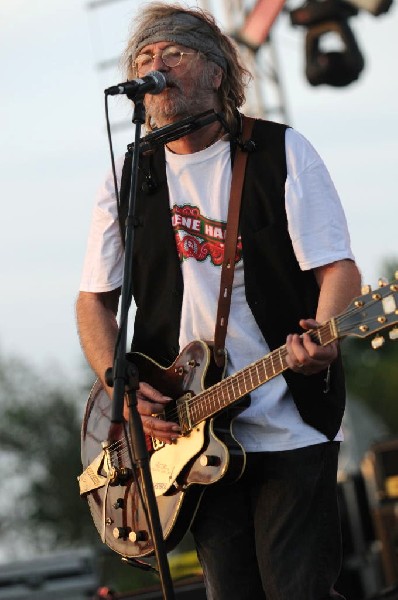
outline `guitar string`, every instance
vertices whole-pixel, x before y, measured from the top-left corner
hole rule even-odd
[[[217,403],[220,408],[220,402],[225,402],[226,399],[230,400],[232,391],[233,397],[235,397],[234,382],[240,391],[241,384],[245,386],[245,393],[249,392],[247,385],[249,378],[241,372],[233,376],[234,380],[223,380],[211,388],[211,390],[204,390],[201,394],[196,396],[187,402],[189,408],[196,406],[206,407],[209,402]],[[272,364],[272,355],[268,355],[246,368],[250,371],[255,370],[257,379],[259,384],[264,375],[267,377],[267,367]],[[117,454],[118,460],[125,457],[127,448],[126,444],[123,440],[119,440],[109,446],[109,450]],[[287,352],[286,347],[284,346],[278,349],[279,359],[282,367],[284,366],[283,359],[286,358]],[[178,410],[174,409],[167,415],[169,421],[178,417]],[[255,386],[251,385],[251,390],[260,386]],[[227,396],[223,393],[227,391]],[[252,381],[251,375],[249,380]]]
[[[186,405],[189,410],[193,408],[199,408],[203,409],[209,402],[214,404],[215,412],[223,404],[231,398],[231,392],[234,399],[236,388],[239,394],[236,398],[237,399],[243,396],[267,381],[277,375],[287,367],[284,361],[287,355],[286,345],[263,357],[243,370],[222,381],[187,401]],[[323,324],[319,329],[310,331],[309,333],[318,333],[320,338],[330,332],[330,324]],[[178,422],[179,413],[178,408],[170,410],[167,416],[168,420],[175,420]],[[253,384],[253,380],[257,380],[257,384]],[[244,388],[244,394],[240,389]]]
[[[260,385],[253,385],[252,371],[257,370],[258,384],[260,380],[258,370],[260,369],[266,378],[263,383],[265,383],[276,375],[275,372],[268,376],[267,369],[270,365],[274,371],[273,359],[277,354],[283,370],[285,367],[283,360],[287,355],[287,350],[285,345],[276,350],[237,373],[213,386],[209,390],[205,390],[187,402],[188,408],[203,406],[206,402],[211,401],[220,403],[220,401],[230,400],[230,393],[227,398],[223,395],[224,389],[235,394],[234,384],[237,385],[239,393],[238,399],[259,386]],[[335,317],[336,323],[341,323],[354,313],[359,312],[365,307],[353,307],[342,315]],[[313,334],[319,334],[320,340],[325,333],[330,332],[331,322],[322,325],[317,329],[310,330],[308,333]],[[126,449],[125,443],[118,441],[108,447],[118,453],[124,453]],[[173,409],[168,416],[169,420],[178,419],[178,409]],[[380,301],[378,298],[366,306],[372,306]],[[362,321],[363,325],[372,320],[372,316]],[[245,385],[245,393],[241,394],[240,385]],[[351,330],[352,326],[345,330],[341,326],[340,333]],[[324,344],[326,345],[334,340],[332,339]],[[250,378],[250,387],[247,386]]]
[[[193,397],[188,403],[191,407],[204,398],[206,401],[206,396],[210,396],[214,395],[208,392],[216,390],[218,394],[220,390],[219,386],[224,383],[225,387],[232,387],[232,392],[234,393],[233,385],[234,384],[232,379],[225,384],[227,380],[223,380],[214,386],[209,390],[205,390],[198,395]],[[272,353],[245,368],[247,374],[252,368],[260,368],[267,377],[267,368],[272,362]],[[120,440],[109,446],[112,451],[116,452],[118,460],[120,460],[128,454],[127,440]],[[283,360],[287,355],[287,351],[286,346],[283,346],[277,350],[283,367]],[[248,377],[242,372],[241,372],[231,377],[237,377],[238,381],[246,383],[248,381]],[[327,325],[319,327],[319,330],[312,330],[312,332],[320,332],[320,338],[331,327]],[[336,321],[343,322],[347,317],[348,312],[337,318]],[[361,321],[365,325],[373,320],[372,316]],[[352,313],[359,310],[356,308],[350,311]],[[177,417],[178,415],[177,410],[173,411]],[[343,332],[343,328],[340,328],[340,332]],[[346,330],[348,331],[353,328],[351,327]],[[221,400],[226,399],[221,396]],[[259,386],[254,386],[253,389],[254,389]],[[217,401],[221,401],[219,397]],[[376,299],[373,304],[376,304]],[[248,389],[246,393],[250,392]]]
[[[273,368],[273,360],[275,353],[279,355],[284,370],[286,367],[283,362],[287,355],[286,345],[282,347],[249,366],[244,369],[245,373],[239,372],[213,386],[209,390],[205,390],[191,399],[187,401],[188,409],[210,400],[211,401],[217,400],[217,394],[222,393],[229,385],[230,391],[234,392],[233,386],[236,384],[240,393],[239,398],[245,394],[241,394],[240,387],[244,385],[246,394],[260,386],[247,385],[248,381],[252,379],[253,369],[262,371],[267,378],[263,383],[265,383],[274,376],[273,372],[269,377],[267,374],[268,367]],[[353,306],[345,313],[334,318],[337,324],[342,323],[348,318],[357,312],[361,312],[364,308]],[[322,325],[317,329],[311,330],[307,333],[318,334],[320,339],[331,330],[331,321]],[[176,408],[168,415],[171,420],[178,417],[178,412]],[[344,334],[352,329],[352,327],[346,328],[340,326],[340,332]],[[367,306],[371,306],[379,302],[376,298],[374,301],[367,304]],[[362,323],[371,322],[372,316],[367,319],[362,319]],[[334,340],[331,338],[325,345]],[[221,400],[226,400],[221,394]]]
[[[273,362],[279,362],[283,370],[285,367],[284,360],[287,354],[286,345],[263,357],[242,371],[226,379],[221,381],[208,390],[205,390],[198,395],[187,401],[187,408],[191,409],[200,405],[203,407],[209,401],[220,405],[220,401],[224,403],[231,395],[231,390],[234,398],[235,394],[234,386],[238,388],[240,395],[238,398],[248,393],[262,384],[259,382],[266,378],[262,383],[264,383],[276,374]],[[178,422],[179,413],[177,408],[173,408],[167,415],[168,420]],[[330,324],[320,326],[319,330],[311,330],[311,333],[318,332],[321,337],[330,330]],[[270,366],[273,371],[271,375],[266,374]],[[242,395],[240,387],[245,387],[245,391]],[[253,379],[257,379],[257,385],[253,385]],[[280,368],[276,370],[281,372]],[[224,395],[227,391],[227,397]]]
[[[205,390],[198,395],[187,401],[188,408],[203,406],[207,401],[220,403],[230,399],[232,390],[233,399],[235,397],[235,388],[237,388],[239,394],[236,399],[240,398],[282,372],[286,367],[284,360],[287,355],[287,351],[286,346],[282,346],[235,374],[226,379],[222,380],[207,390]],[[312,330],[308,333],[318,332],[320,338],[330,330],[330,325],[323,325],[317,330]],[[177,409],[169,413],[168,417],[178,417]],[[257,379],[257,384],[253,384],[253,379]],[[246,390],[242,394],[241,386]],[[223,393],[227,391],[227,398]],[[278,367],[275,369],[275,362]],[[268,376],[269,370],[271,372]]]

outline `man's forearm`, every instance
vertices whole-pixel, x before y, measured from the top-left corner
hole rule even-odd
[[[315,269],[315,274],[320,290],[316,319],[317,323],[322,323],[344,311],[354,297],[360,293],[360,274],[354,262],[347,260],[343,260]],[[297,334],[292,334],[287,337],[286,347],[288,352],[287,357],[287,364],[293,371],[306,375],[312,375],[324,370],[335,360],[338,350],[336,342],[325,346],[316,345],[309,335],[301,336]],[[299,322],[303,328],[307,330],[312,328],[316,322],[311,319],[304,319]]]
[[[361,276],[354,262],[350,260],[343,260],[314,270],[320,288],[320,292],[316,320],[321,323],[337,315],[345,310],[354,297],[359,296],[361,289]]]
[[[78,331],[82,347],[85,355],[90,365],[99,378],[111,396],[112,391],[105,383],[105,372],[107,368],[113,366],[114,350],[118,329],[116,317],[119,292],[115,291],[104,294],[97,294],[86,292],[80,292],[76,304],[76,312]]]

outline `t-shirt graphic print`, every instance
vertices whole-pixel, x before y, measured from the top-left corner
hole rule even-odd
[[[172,224],[175,235],[176,245],[179,258],[182,263],[185,259],[193,258],[200,262],[209,259],[214,266],[218,266],[222,265],[224,257],[224,246],[226,231],[226,223],[208,218],[201,214],[200,208],[190,205],[185,204],[181,206],[174,205],[171,212]],[[242,245],[240,236],[238,236],[235,260],[236,264],[242,259]]]

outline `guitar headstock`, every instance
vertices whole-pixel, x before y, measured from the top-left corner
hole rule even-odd
[[[383,345],[385,339],[377,333],[390,327],[389,336],[392,340],[398,339],[398,270],[395,274],[395,281],[389,282],[384,279],[379,279],[379,288],[373,291],[369,285],[362,288],[362,295],[353,300],[346,311],[335,319],[336,324],[340,337],[352,336],[364,338],[369,336],[374,333],[378,334],[372,341],[372,348],[377,349]]]

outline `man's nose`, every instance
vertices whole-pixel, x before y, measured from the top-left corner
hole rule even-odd
[[[164,71],[168,71],[169,69],[162,60],[161,53],[156,53],[153,58],[152,68],[153,70]]]

